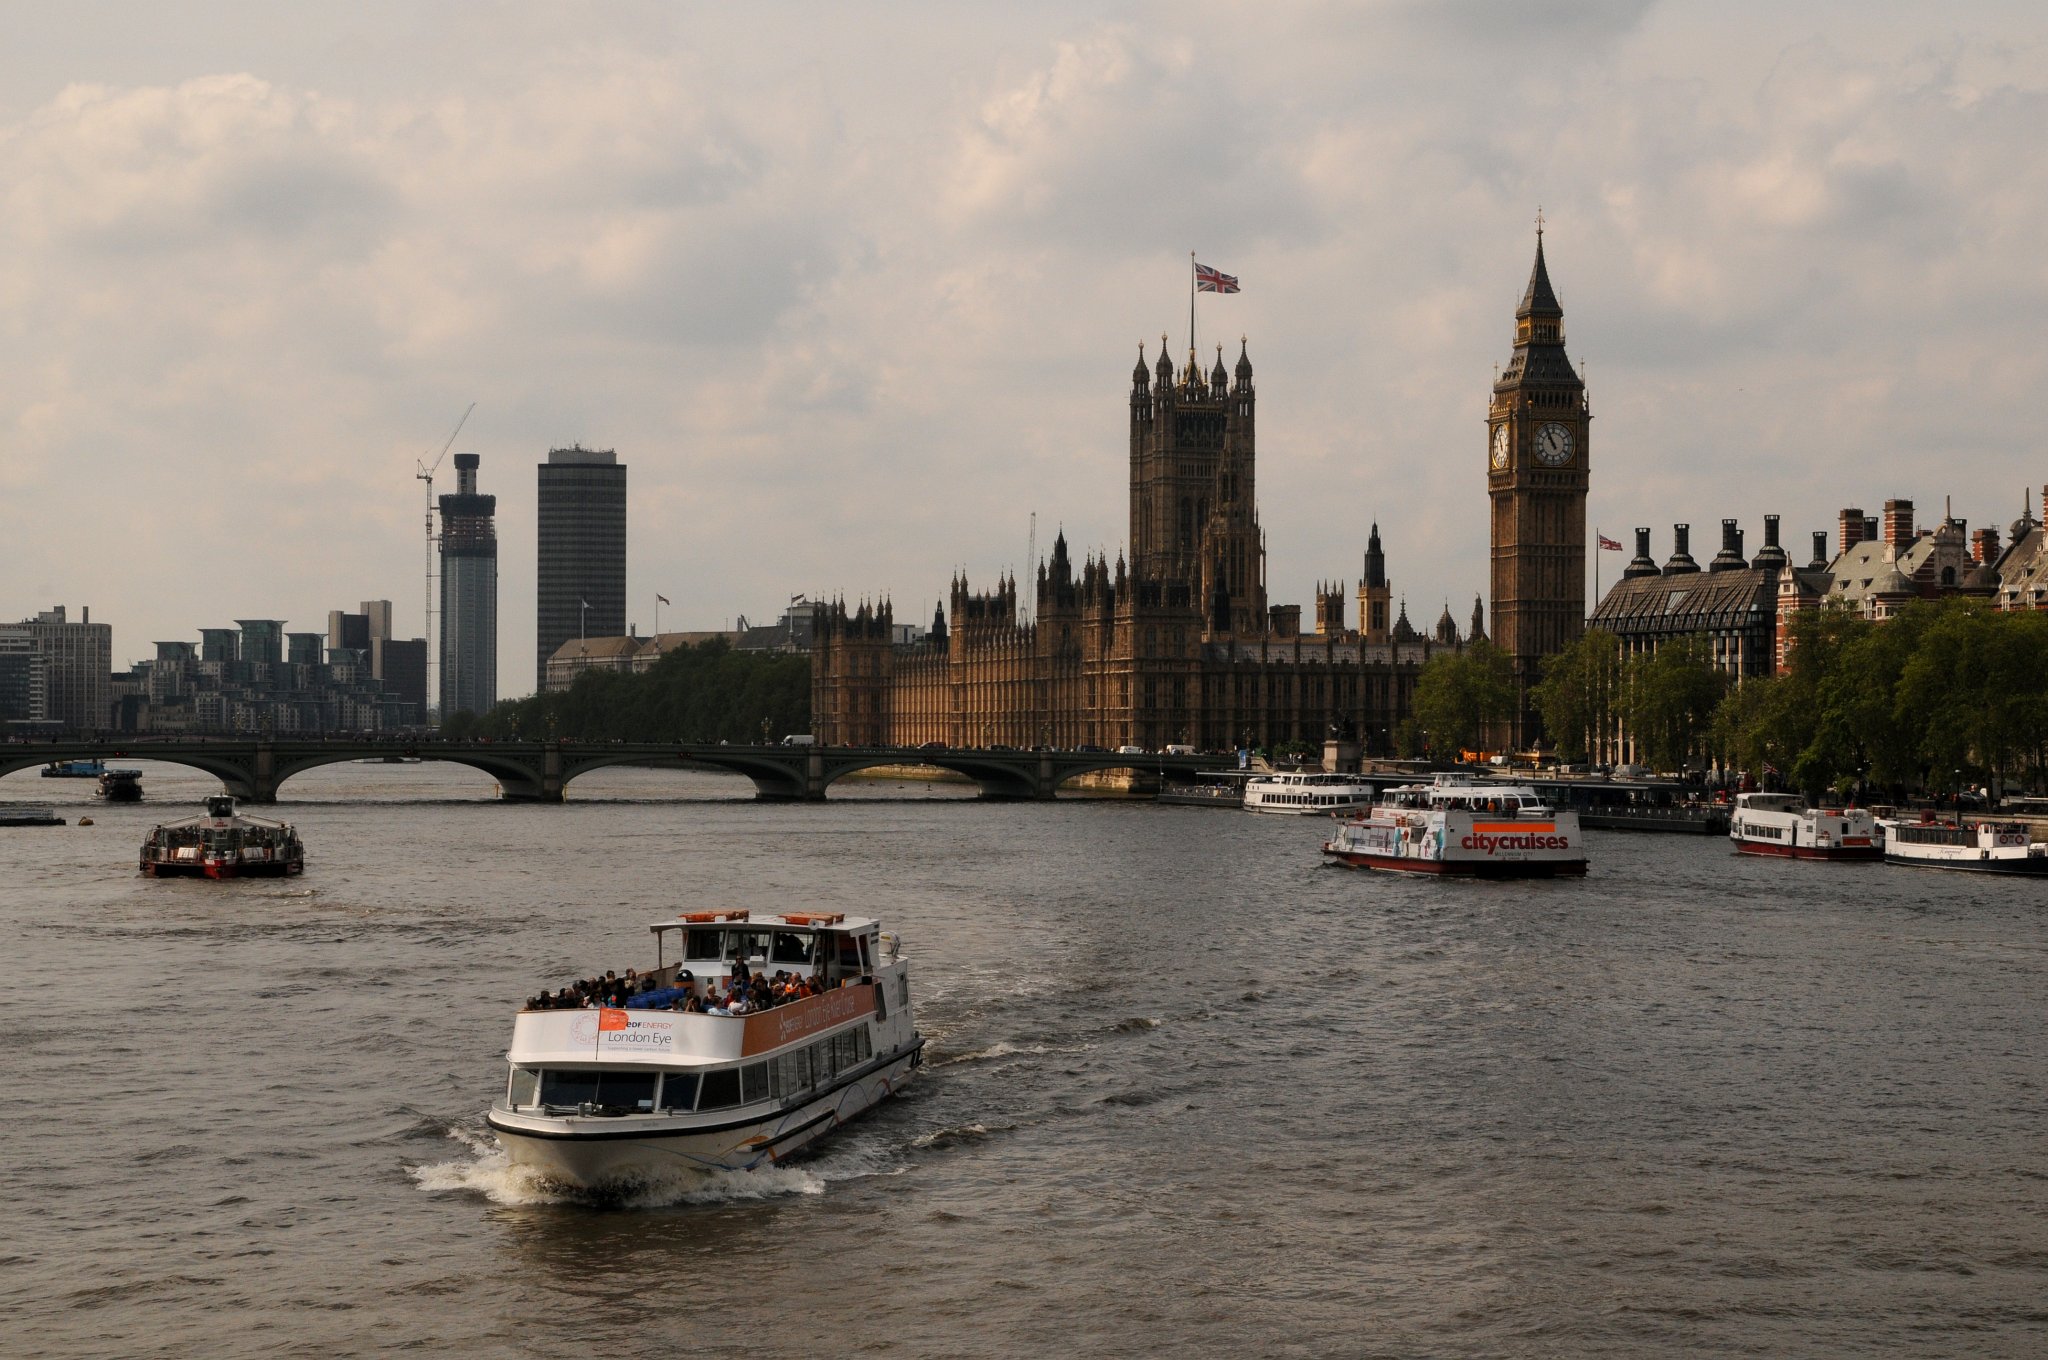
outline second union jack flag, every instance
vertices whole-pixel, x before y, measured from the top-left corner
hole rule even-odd
[[[1211,267],[1197,263],[1195,267],[1196,291],[1220,293],[1236,293],[1241,292],[1237,276],[1226,275]]]

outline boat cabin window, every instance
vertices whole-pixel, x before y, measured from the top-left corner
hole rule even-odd
[[[727,947],[727,957],[738,962],[756,957],[767,958],[770,946],[770,932],[762,930],[736,930],[728,932]]]
[[[768,1076],[765,1063],[754,1063],[742,1069],[742,1104],[752,1104],[768,1098]]]
[[[541,1103],[554,1106],[572,1106],[588,1103],[631,1110],[650,1110],[654,1107],[655,1073],[562,1070],[550,1068],[541,1073],[540,1090]]]
[[[685,956],[686,960],[718,960],[725,957],[723,950],[723,931],[715,928],[705,929],[692,929],[688,931]]]
[[[512,1066],[508,1091],[508,1105],[515,1108],[530,1106],[536,1103],[541,1072],[535,1069]]]
[[[799,964],[808,965],[812,960],[812,937],[808,934],[785,931],[779,931],[774,934],[771,962],[778,964]]]
[[[599,1073],[594,1071],[548,1069],[543,1074],[541,1089],[541,1102],[551,1105],[573,1106],[596,1100]]]
[[[667,1111],[689,1111],[694,1108],[699,1084],[698,1075],[694,1073],[670,1073],[665,1076],[661,1093],[660,1108]]]
[[[702,1090],[698,1105],[701,1110],[726,1108],[740,1104],[740,1074],[736,1067],[706,1071],[702,1077]]]
[[[836,936],[837,944],[837,956],[839,965],[844,971],[857,972],[864,972],[858,937],[849,933],[841,933]]]

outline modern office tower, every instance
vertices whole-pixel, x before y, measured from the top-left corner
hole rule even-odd
[[[286,660],[293,665],[317,665],[321,663],[323,646],[325,639],[322,634],[313,632],[290,632],[285,635],[286,645]]]
[[[350,649],[367,653],[371,644],[371,621],[366,612],[353,614],[339,610],[329,611],[326,644],[328,649]]]
[[[495,536],[495,496],[477,493],[478,454],[456,454],[458,492],[439,497],[441,524],[440,605],[441,613],[439,714],[443,719],[463,709],[480,714],[496,704],[497,607],[497,544]]]
[[[360,602],[359,611],[367,619],[368,637],[373,644],[377,639],[392,637],[391,618],[392,607],[390,600],[372,600]]]
[[[550,451],[546,462],[539,465],[536,693],[545,688],[547,661],[563,642],[580,637],[622,636],[626,630],[627,469],[612,450],[589,450],[574,446]]]
[[[56,606],[16,625],[29,633],[41,662],[44,692],[44,717],[79,732],[96,731],[108,725],[111,690],[111,626],[91,624],[89,608],[83,610],[80,622],[68,622],[64,606]]]
[[[225,628],[202,628],[199,661],[225,664],[237,661],[237,630]]]
[[[425,721],[427,705],[427,642],[423,639],[402,640],[380,636],[372,641],[371,665],[373,677],[382,682],[385,691],[404,701],[415,705],[421,722]]]
[[[46,717],[43,669],[34,638],[25,625],[0,625],[0,723],[17,722],[42,722]]]
[[[283,659],[283,621],[263,619],[244,620],[238,619],[236,623],[240,631],[239,648],[239,659],[246,663],[278,665]]]

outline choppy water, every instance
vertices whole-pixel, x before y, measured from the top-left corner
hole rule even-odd
[[[1135,804],[973,805],[947,787],[846,789],[828,806],[754,806],[731,780],[626,770],[587,777],[567,808],[497,806],[474,774],[427,767],[329,769],[286,786],[311,865],[303,881],[222,885],[140,880],[132,865],[144,829],[212,787],[194,774],[152,768],[143,806],[87,808],[97,827],[0,831],[0,1080],[9,1096],[0,1163],[0,1350],[9,1355],[683,1354],[688,1352],[1141,1355],[2038,1355],[2048,1350],[2047,907],[2039,887],[1897,870],[1737,861],[1720,841],[1598,835],[1585,883],[1457,885],[1322,869],[1311,822]],[[712,903],[873,910],[905,939],[932,1064],[905,1095],[800,1162],[768,1173],[658,1188],[627,1207],[573,1204],[509,1173],[482,1130],[518,998],[579,971],[643,962],[653,918]],[[0,798],[88,800],[89,786],[21,775],[0,781]]]

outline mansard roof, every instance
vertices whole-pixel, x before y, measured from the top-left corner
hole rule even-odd
[[[1616,582],[1594,611],[1589,625],[1624,637],[1651,634],[1678,634],[1732,630],[1757,626],[1775,619],[1777,572],[1747,568],[1713,573],[1691,572],[1626,579]]]

